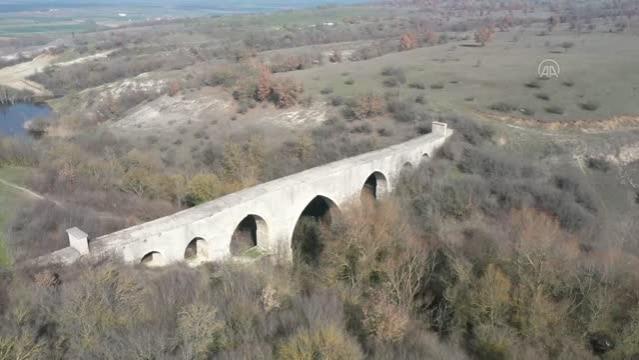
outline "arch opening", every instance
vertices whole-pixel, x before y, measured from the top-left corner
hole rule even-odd
[[[374,200],[379,199],[386,195],[388,188],[388,183],[386,177],[380,172],[376,171],[367,178],[362,188],[360,197],[363,203],[367,203]]]
[[[140,262],[143,265],[150,267],[160,266],[165,265],[164,257],[163,257],[161,253],[156,251],[153,251],[148,253],[143,256]]]
[[[200,262],[208,259],[208,254],[206,245],[206,241],[202,238],[196,237],[186,247],[184,255],[184,259],[188,262]]]
[[[231,238],[230,249],[231,256],[240,256],[245,255],[247,251],[256,247],[265,241],[268,233],[266,222],[259,215],[248,215],[240,222],[234,231]]]
[[[322,232],[327,230],[334,221],[339,213],[339,210],[336,204],[328,198],[323,196],[316,196],[307,205],[299,216],[294,229],[292,237],[292,245],[293,259],[295,263],[303,263],[316,266],[324,248]]]

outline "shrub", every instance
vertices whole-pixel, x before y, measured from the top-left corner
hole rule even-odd
[[[585,101],[587,102],[580,103],[580,107],[584,110],[589,111],[595,111],[599,108],[599,104],[597,102],[593,101]]]
[[[391,76],[395,77],[397,76],[401,76],[405,77],[405,75],[403,69],[396,67],[391,66],[387,66],[382,69],[381,74],[383,76]]]
[[[441,82],[439,82],[437,83],[431,84],[430,88],[436,90],[443,89],[445,85]]]
[[[500,102],[492,104],[488,108],[494,111],[504,112],[504,113],[513,111],[517,109],[517,106],[514,105],[506,102]]]
[[[386,87],[395,87],[399,86],[400,83],[399,82],[396,78],[387,78],[383,80],[383,85]]]
[[[335,95],[337,96],[332,96],[330,100],[331,105],[336,107],[341,105],[344,104],[345,100],[342,96],[341,96]]]
[[[159,137],[155,135],[149,135],[146,137],[146,141],[148,145],[153,145],[157,143],[159,141]]]
[[[407,81],[406,76],[404,70],[400,68],[391,66],[388,66],[383,69],[381,73],[383,76],[395,79],[396,83],[403,84]]]
[[[537,98],[545,101],[549,101],[550,100],[550,96],[548,94],[544,93],[539,93],[535,94],[536,99]]]
[[[274,83],[272,90],[272,100],[278,107],[282,108],[286,108],[294,105],[298,102],[300,97],[304,90],[302,85],[290,79],[282,79]]]
[[[353,85],[355,82],[355,80],[351,78],[346,80],[345,79],[344,84],[349,85]]]
[[[313,104],[313,97],[312,95],[308,95],[308,96],[303,97],[299,102],[301,105],[308,108],[309,107]]]
[[[278,358],[284,360],[308,360],[321,359],[344,360],[352,360],[363,359],[363,355],[356,341],[350,337],[336,326],[328,325],[321,328],[312,330],[302,329],[283,343],[278,350]]]
[[[415,102],[419,104],[426,104],[426,100],[424,95],[419,95],[415,98]]]
[[[545,111],[548,113],[553,114],[560,115],[564,114],[564,110],[562,107],[555,105],[547,107],[546,106]]]
[[[187,192],[185,197],[185,201],[188,205],[193,206],[208,201],[212,200],[219,196],[222,192],[222,183],[215,174],[197,174],[188,183],[187,188]]]
[[[411,122],[415,121],[418,115],[414,107],[413,103],[405,102],[399,99],[395,99],[388,102],[387,109],[393,116],[397,121],[402,122]]]
[[[319,92],[324,95],[328,95],[333,93],[333,88],[329,87],[325,87],[327,88],[324,88]]]
[[[535,111],[531,109],[526,107],[523,107],[519,109],[522,114],[528,116],[533,116],[535,113]]]
[[[368,123],[365,123],[358,125],[351,129],[351,132],[354,133],[368,134],[372,133],[373,130],[370,124]]]
[[[410,50],[416,48],[418,45],[418,41],[415,35],[414,34],[409,32],[402,35],[400,39],[400,50]]]
[[[599,158],[589,157],[587,160],[587,164],[588,168],[604,172],[608,172],[610,170],[611,166],[610,162],[605,159],[601,158]]]
[[[426,88],[426,86],[423,82],[419,81],[417,81],[409,83],[409,88],[418,89],[422,89],[422,90]]]
[[[384,112],[385,106],[385,102],[383,98],[379,96],[370,94],[358,97],[352,107],[355,117],[359,119],[363,119],[380,115]]]
[[[485,44],[491,40],[495,32],[494,28],[491,26],[483,26],[475,32],[474,37],[476,42],[480,44],[481,46],[485,46]]]
[[[573,42],[565,41],[561,43],[561,47],[566,51],[571,48],[574,47],[574,43]]]
[[[224,327],[224,323],[217,318],[217,309],[213,306],[209,304],[191,304],[183,309],[178,313],[177,326],[177,331],[181,338],[182,348],[181,350],[185,358],[207,358],[223,349],[225,342],[223,331]]]
[[[533,81],[526,82],[525,85],[526,87],[531,88],[541,88],[541,83],[537,80],[531,80]]]
[[[388,137],[393,135],[393,131],[389,129],[385,128],[381,128],[377,130],[378,135],[379,135],[383,137]]]
[[[26,139],[10,138],[5,138],[0,135],[0,166],[4,165],[25,166],[33,166],[38,164],[39,160],[39,155],[31,142]]]
[[[570,80],[566,80],[562,82],[562,86],[563,85],[567,87],[573,87],[575,83],[573,82],[575,81]]]

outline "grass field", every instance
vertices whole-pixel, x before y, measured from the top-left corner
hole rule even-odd
[[[24,202],[29,200],[20,192],[0,182],[0,268],[10,266],[12,262],[7,248],[6,237],[8,223],[15,212]],[[30,172],[30,168],[14,167],[0,167],[0,179],[19,185],[24,183]]]
[[[494,41],[483,47],[475,47],[472,40],[451,42],[447,44],[394,53],[367,61],[365,66],[358,62],[337,64],[295,72],[290,74],[303,81],[308,91],[315,94],[326,88],[332,88],[337,95],[348,96],[366,93],[374,89],[378,92],[391,91],[412,97],[423,94],[432,108],[443,111],[490,112],[491,105],[502,102],[512,106],[509,115],[545,122],[604,119],[619,115],[639,113],[639,50],[635,33],[614,34],[603,31],[579,35],[565,31],[558,31],[546,36],[536,36],[540,29],[530,28],[496,35]],[[556,60],[561,66],[560,79],[552,79],[525,85],[536,80],[539,62],[548,58]],[[406,73],[407,83],[398,87],[382,87],[383,78],[380,71],[389,66],[401,68]],[[422,82],[426,87],[422,90],[408,87],[411,82]],[[566,41],[575,45],[566,52],[558,46]],[[552,113],[548,108],[561,108],[561,114]],[[596,104],[589,108],[583,104]]]

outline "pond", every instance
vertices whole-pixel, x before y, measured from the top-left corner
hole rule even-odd
[[[39,118],[46,118],[53,114],[53,110],[45,104],[27,103],[16,103],[14,104],[0,104],[0,135],[19,136],[23,136],[28,134],[28,132],[25,128],[25,122]]]

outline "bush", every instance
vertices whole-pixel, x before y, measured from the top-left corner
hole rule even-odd
[[[569,41],[565,41],[561,43],[560,46],[566,51],[571,48],[574,47],[574,43]]]
[[[562,107],[555,105],[547,107],[545,109],[546,112],[551,114],[562,115],[564,114],[564,110]]]
[[[4,165],[23,166],[34,166],[38,164],[40,156],[29,139],[10,138],[5,138],[0,135],[0,167]]]
[[[529,88],[533,88],[538,89],[536,88],[541,88],[541,83],[537,80],[533,80],[528,82],[527,83],[526,81],[525,86]]]
[[[573,82],[575,81],[570,80],[566,80],[562,82],[562,86],[563,85],[567,87],[573,87],[575,83]]]
[[[381,128],[377,130],[378,135],[384,137],[389,137],[393,135],[393,131],[389,129],[385,128]]]
[[[403,69],[396,67],[389,66],[384,68],[381,73],[386,78],[384,81],[385,86],[389,87],[396,86],[406,83],[407,79]]]
[[[399,81],[395,78],[387,78],[383,80],[383,85],[386,87],[396,87],[400,85]]]
[[[409,88],[418,89],[422,89],[422,90],[426,88],[426,86],[423,82],[419,81],[417,81],[409,83]]]
[[[387,66],[382,69],[381,74],[383,76],[396,77],[405,79],[406,77],[403,69],[399,68],[400,67]]]
[[[611,166],[610,162],[605,159],[601,158],[597,158],[589,157],[587,160],[587,164],[588,168],[604,172],[608,172],[610,170]]]
[[[352,134],[353,133],[368,134],[372,133],[373,130],[371,125],[369,123],[365,123],[356,126],[351,129]]]
[[[595,111],[599,108],[599,104],[597,102],[593,101],[585,101],[587,102],[580,103],[580,107],[584,110],[589,111]]]
[[[284,360],[312,360],[316,359],[355,360],[364,358],[362,351],[355,340],[351,338],[339,328],[335,326],[329,325],[318,329],[310,330],[301,330],[284,342],[280,347],[278,351],[278,358]]]
[[[548,94],[544,93],[539,93],[535,94],[536,99],[537,98],[545,101],[549,101],[550,100],[550,96]]]
[[[360,96],[355,99],[354,103],[349,103],[349,106],[351,106],[355,116],[358,119],[363,119],[372,117],[380,115],[384,112],[385,108],[385,101],[382,97],[372,94]]]
[[[393,115],[394,119],[400,122],[406,123],[416,121],[418,114],[414,107],[413,103],[407,102],[397,99],[388,102],[387,108],[389,112]]]
[[[353,85],[355,82],[355,80],[351,78],[346,80],[345,79],[344,84],[349,85]]]
[[[424,95],[419,95],[415,98],[415,102],[419,104],[426,104],[426,100]]]
[[[517,109],[517,106],[506,102],[499,102],[493,104],[489,106],[489,109],[494,111],[505,112],[503,113],[511,112]]]
[[[271,99],[278,107],[282,108],[286,108],[294,105],[299,102],[301,96],[304,91],[303,85],[291,79],[281,79],[273,84],[272,89]]]
[[[436,90],[443,89],[445,87],[444,83],[440,82],[432,84],[431,84],[430,88]]]
[[[344,104],[345,100],[342,96],[339,96],[335,95],[337,96],[332,96],[330,100],[331,105],[335,107],[340,106],[343,104]]]
[[[528,116],[533,116],[535,113],[535,111],[531,109],[526,107],[523,107],[519,109],[522,114]]]
[[[324,95],[328,95],[333,93],[333,88],[329,87],[325,87],[327,88],[324,88],[319,92]]]

